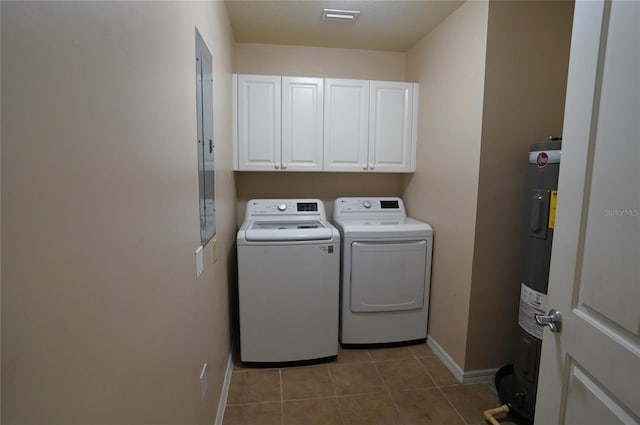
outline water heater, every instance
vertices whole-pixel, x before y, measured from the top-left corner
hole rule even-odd
[[[552,243],[555,224],[555,215],[558,179],[561,153],[561,137],[550,137],[547,141],[530,145],[529,154],[529,175],[527,189],[528,202],[525,261],[520,290],[520,299],[517,336],[514,351],[514,364],[501,369],[496,377],[496,384],[502,402],[509,404],[511,411],[525,422],[532,422],[535,409],[536,396],[543,330],[535,321],[535,314],[546,315],[548,282]]]

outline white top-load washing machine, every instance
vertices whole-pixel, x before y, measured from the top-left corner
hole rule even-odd
[[[433,237],[433,230],[428,224],[407,217],[403,202],[400,198],[374,198],[357,197],[335,199],[333,221],[342,236],[341,307],[340,341],[343,345],[374,344],[384,344],[406,342],[421,342],[426,341]]]
[[[338,343],[340,239],[338,231],[326,218],[323,202],[316,199],[255,199],[248,202],[244,222],[237,234],[240,338],[241,362],[251,363],[311,362],[331,359],[337,357]]]

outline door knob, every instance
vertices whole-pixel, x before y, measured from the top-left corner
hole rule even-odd
[[[556,308],[549,310],[548,315],[540,315],[536,314],[534,317],[537,324],[541,326],[548,326],[551,332],[560,332],[562,327],[562,317],[560,312]]]

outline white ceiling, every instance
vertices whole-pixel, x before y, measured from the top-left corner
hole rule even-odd
[[[225,0],[236,42],[278,44],[393,51],[405,52],[463,3],[463,0],[283,0]],[[324,8],[355,10],[362,12],[355,22],[334,22],[323,19],[321,15]]]

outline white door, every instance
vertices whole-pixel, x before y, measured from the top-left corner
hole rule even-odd
[[[324,167],[325,171],[363,171],[368,169],[367,159],[368,149],[369,91],[369,80],[325,79]]]
[[[640,424],[640,1],[577,1],[575,10],[565,114],[563,149],[559,180],[557,214],[549,282],[548,306],[560,310],[563,320],[561,332],[553,333],[547,328],[544,333],[535,423],[541,425],[570,424],[591,425]]]
[[[412,171],[412,157],[413,127],[413,110],[414,102],[413,83],[376,81],[370,81],[369,141],[368,170],[373,171],[400,172]]]
[[[322,171],[323,159],[323,78],[282,77],[282,158],[281,169],[289,171]]]
[[[268,171],[280,169],[281,155],[281,76],[246,75],[237,75],[237,112],[238,166],[239,170]]]

